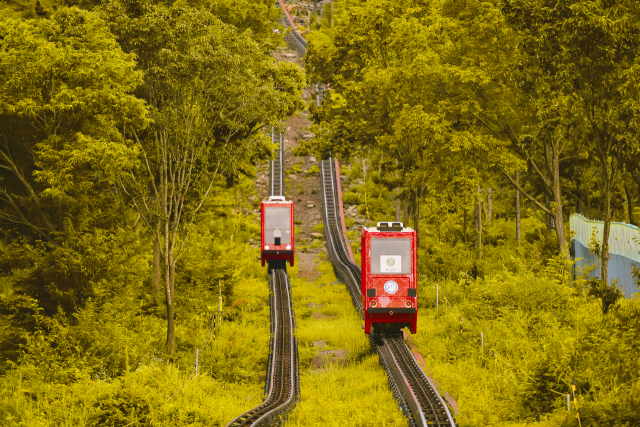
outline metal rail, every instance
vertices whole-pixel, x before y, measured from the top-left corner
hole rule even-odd
[[[321,180],[323,199],[323,213],[325,232],[329,254],[333,265],[335,274],[342,282],[346,284],[352,298],[353,303],[362,317],[362,309],[360,283],[361,270],[359,266],[351,261],[340,230],[339,221],[338,193],[337,184],[335,178],[335,164],[331,159],[321,161]]]
[[[270,196],[284,196],[283,166],[284,152],[284,137],[282,133],[276,134],[272,129],[271,138],[273,143],[278,143],[278,147],[275,159],[271,161],[270,184]]]
[[[387,334],[379,332],[370,336],[370,341],[379,356],[381,366],[385,369],[392,392],[404,414],[408,417],[410,426],[439,426],[456,427],[453,418],[446,404],[417,362],[413,354],[402,338],[401,331],[397,330]],[[334,161],[330,159],[321,162],[321,176],[323,195],[323,212],[326,236],[329,253],[336,275],[348,288],[356,309],[363,315],[360,286],[361,269],[352,262],[347,252],[341,230],[338,225],[340,220],[338,193],[339,184],[336,179]]]
[[[293,408],[299,399],[298,344],[295,335],[295,318],[291,300],[289,279],[284,269],[272,269],[269,279],[271,294],[271,330],[272,334],[265,392],[266,397],[262,404],[244,413],[229,423],[227,427],[254,426],[269,426],[281,423],[286,418],[286,414]]]

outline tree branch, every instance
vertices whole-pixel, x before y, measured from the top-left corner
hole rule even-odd
[[[498,170],[512,183],[512,185],[516,188],[524,195],[541,210],[551,216],[555,216],[555,214],[522,189],[509,174],[506,173],[501,169]]]
[[[54,245],[58,246],[56,242],[46,233],[41,228],[36,226],[29,221],[25,216],[6,190],[0,186],[0,192],[5,196],[4,200],[10,204],[15,212],[19,215],[22,220],[20,223],[26,225],[38,233],[50,243]],[[11,220],[9,216],[6,216],[7,219]],[[12,222],[18,222],[17,220]]]

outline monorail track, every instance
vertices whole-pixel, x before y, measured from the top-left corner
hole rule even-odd
[[[284,269],[272,269],[270,274],[269,281],[271,293],[271,331],[272,335],[265,391],[266,397],[262,404],[246,412],[229,423],[227,427],[252,426],[269,426],[281,423],[298,400],[299,392],[299,387],[297,338],[295,336],[295,318],[291,303],[290,286],[288,277]]]
[[[299,382],[298,343],[295,334],[295,317],[292,303],[290,282],[286,270],[286,261],[273,260],[269,265],[270,306],[271,310],[271,337],[267,371],[267,380],[265,386],[265,399],[260,405],[244,413],[229,423],[227,427],[270,426],[280,424],[299,400],[300,391]],[[271,162],[270,196],[282,196],[284,192],[283,169],[284,138],[282,134],[271,133],[272,143],[279,143],[275,161]]]
[[[270,196],[284,196],[283,166],[284,152],[283,153],[284,145],[284,139],[283,134],[272,131],[271,138],[273,143],[278,143],[278,147],[275,159],[271,161],[270,184]]]
[[[338,190],[335,178],[335,164],[333,160],[322,161],[320,165],[321,171],[321,179],[323,199],[323,213],[325,232],[329,254],[337,277],[346,284],[352,298],[353,304],[362,316],[363,307],[361,301],[360,281],[361,271],[360,267],[351,261],[347,251],[346,243],[342,235],[340,222]]]
[[[390,388],[402,411],[408,417],[410,426],[456,426],[453,418],[444,401],[419,365],[411,351],[403,340],[401,331],[386,333],[377,331],[369,337],[371,342],[379,356],[381,365],[386,371]],[[321,175],[323,195],[323,212],[326,238],[330,257],[337,277],[345,284],[350,293],[355,307],[362,317],[363,313],[360,286],[360,268],[352,261],[347,252],[346,245],[341,229],[341,222],[338,192],[338,183],[335,172],[336,162],[332,159],[321,161]]]

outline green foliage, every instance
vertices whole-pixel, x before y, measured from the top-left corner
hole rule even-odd
[[[364,199],[362,195],[358,192],[356,191],[351,191],[347,192],[344,192],[343,195],[342,199],[345,204],[350,205],[363,205],[364,203]]]
[[[272,30],[275,28],[283,29],[280,22],[282,17],[282,13],[277,3],[269,0],[205,0],[204,3],[212,13],[225,23],[235,26],[240,33],[249,30],[252,32],[252,38],[264,46],[265,50],[272,51],[281,43],[283,30],[277,33]]]
[[[305,173],[305,175],[308,176],[318,175],[320,174],[320,170],[318,165],[312,165]]]
[[[244,177],[231,192],[217,187],[205,206],[205,211],[200,217],[199,223],[191,229],[192,239],[180,263],[181,268],[178,272],[178,281],[185,286],[184,290],[193,304],[203,307],[204,301],[198,302],[204,294],[212,294],[210,303],[217,307],[217,295],[220,282],[224,283],[222,290],[225,303],[230,304],[236,286],[246,274],[261,274],[254,264],[248,263],[239,263],[238,259],[243,259],[250,239],[260,239],[260,223],[251,215],[242,215],[237,212],[251,207],[249,200],[245,195],[253,193],[253,180]]]
[[[122,426],[136,421],[150,425],[223,424],[261,401],[269,344],[269,302],[267,281],[256,251],[248,246],[249,239],[259,234],[259,223],[252,214],[241,214],[251,205],[247,196],[253,192],[253,181],[245,177],[232,189],[216,188],[192,234],[194,244],[184,254],[176,284],[184,291],[178,297],[180,305],[177,311],[177,350],[170,360],[164,354],[165,311],[153,304],[148,290],[149,257],[123,277],[114,277],[100,289],[109,289],[89,300],[71,316],[60,313],[54,316],[45,315],[36,300],[4,293],[2,311],[11,315],[12,330],[2,332],[3,359],[10,354],[14,363],[7,364],[0,380],[0,419],[7,425],[100,425]],[[222,316],[217,316],[216,330],[211,332],[212,316],[217,313],[219,289],[223,297]],[[198,378],[192,378],[196,347],[200,349]],[[168,400],[183,385],[181,391]]]
[[[593,279],[587,282],[588,295],[600,299],[602,303],[602,310],[603,314],[607,314],[610,307],[614,306],[620,299],[624,298],[624,295],[617,285],[616,281],[610,284],[607,283],[601,280]]]
[[[97,300],[90,300],[71,319],[61,314],[53,317],[41,315],[33,300],[33,317],[34,327],[23,331],[19,364],[37,369],[39,377],[46,381],[65,383],[77,381],[83,376],[104,378],[115,378],[127,372],[130,366],[137,366],[155,352],[161,338],[162,326],[154,310],[144,309],[137,295],[143,290],[138,287],[132,287],[126,291],[103,296]]]
[[[637,184],[636,147],[637,52],[640,16],[635,3],[624,0],[609,2],[565,0],[560,2],[543,0],[406,2],[349,0],[336,4],[331,28],[321,28],[312,35],[305,61],[311,80],[332,83],[328,99],[320,108],[311,108],[316,138],[301,145],[301,152],[313,152],[321,156],[332,152],[347,160],[354,156],[372,159],[379,165],[378,180],[390,189],[399,189],[406,221],[411,217],[420,237],[420,211],[428,205],[436,225],[443,209],[462,208],[469,212],[480,187],[505,190],[515,185],[514,172],[520,170],[522,196],[547,215],[554,216],[558,245],[562,251],[567,243],[564,223],[571,208],[605,219],[624,217],[625,195],[631,220]],[[633,173],[623,176],[623,164]],[[620,191],[623,177],[625,194]]]
[[[121,389],[112,394],[107,394],[99,396],[95,405],[95,412],[86,425],[98,427],[100,426],[119,427],[123,427],[132,423],[149,424],[151,420],[149,402],[142,396],[138,396],[132,395],[130,391]]]
[[[176,291],[175,282],[177,262],[182,255],[194,222],[207,198],[221,177],[225,178],[227,186],[233,186],[242,174],[252,174],[255,162],[271,154],[272,146],[263,129],[291,115],[304,106],[301,93],[305,78],[298,66],[287,62],[278,63],[270,53],[269,43],[263,44],[254,39],[252,31],[238,27],[247,17],[236,16],[240,9],[225,9],[226,2],[212,2],[210,9],[191,6],[183,2],[160,4],[145,0],[129,2],[114,0],[101,6],[98,11],[110,24],[124,50],[136,56],[146,76],[137,93],[149,104],[153,123],[145,128],[131,128],[143,158],[140,168],[122,178],[119,182],[132,207],[136,209],[146,225],[155,230],[154,237],[159,246],[165,268],[164,275],[167,315],[167,353],[172,354],[175,348],[174,316]],[[224,23],[214,11],[221,12],[236,25]],[[261,6],[273,11],[273,7],[261,2]]]
[[[636,346],[632,338],[638,332],[627,322],[638,313],[638,300],[620,301],[604,316],[600,309],[600,301],[581,291],[585,283],[583,278],[572,284],[566,274],[563,257],[556,257],[544,268],[528,266],[525,260],[519,260],[513,270],[503,269],[478,279],[461,274],[460,280],[439,280],[440,308],[435,309],[435,282],[421,281],[420,293],[423,304],[419,324],[423,332],[414,337],[424,355],[428,357],[427,364],[443,388],[454,396],[461,405],[460,421],[471,425],[480,420],[503,426],[515,421],[560,420],[566,413],[566,395],[570,388],[571,378],[575,377],[578,388],[580,412],[583,423],[586,417],[596,423],[608,417],[586,408],[603,408],[613,391],[632,387],[638,380],[635,358],[630,353]],[[633,414],[635,410],[629,399],[617,406],[622,413]],[[463,334],[459,334],[458,317],[462,318]],[[480,331],[484,336],[484,352],[480,345]],[[477,383],[483,383],[483,393],[477,393]],[[614,372],[624,373],[619,377]]]
[[[302,172],[302,167],[303,163],[301,162],[295,163],[292,167],[285,172],[287,175],[296,174]]]
[[[133,56],[123,52],[105,23],[95,14],[73,8],[59,8],[50,19],[24,22],[9,20],[0,22],[0,128],[4,143],[0,153],[2,189],[0,193],[0,220],[3,225],[3,234],[11,243],[3,248],[3,274],[12,274],[16,291],[37,299],[49,315],[56,313],[59,307],[68,313],[95,294],[105,281],[124,274],[136,265],[137,237],[130,227],[135,222],[120,201],[114,185],[122,174],[136,167],[138,151],[124,135],[124,124],[144,125],[148,119],[145,104],[131,93],[142,82],[142,73],[136,70]]]

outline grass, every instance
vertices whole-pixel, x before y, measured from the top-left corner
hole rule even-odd
[[[301,383],[301,401],[291,413],[285,426],[406,426],[407,422],[388,389],[385,373],[379,366],[377,355],[372,351],[367,338],[362,329],[361,320],[353,308],[350,295],[342,283],[338,283],[331,266],[324,256],[318,255],[321,276],[312,282],[297,276],[297,267],[289,271],[295,310],[299,345]],[[327,343],[323,350],[347,350],[347,359],[343,365],[331,364],[322,369],[313,369],[311,361],[320,351],[312,342],[321,340]],[[313,312],[332,317],[316,319],[312,316]],[[307,307],[309,303],[316,304],[314,308]]]
[[[456,420],[460,427],[482,425],[507,426],[515,425],[566,426],[577,425],[575,405],[572,398],[571,409],[567,411],[566,394],[571,392],[571,381],[575,378],[582,425],[629,425],[628,420],[638,419],[637,407],[632,392],[640,385],[634,353],[637,346],[635,327],[629,327],[639,319],[640,308],[639,299],[621,300],[609,314],[602,313],[600,300],[589,296],[585,291],[586,282],[580,278],[572,282],[561,275],[551,259],[548,265],[538,268],[518,267],[515,272],[505,269],[476,280],[463,276],[458,280],[442,279],[438,281],[440,291],[439,308],[435,307],[436,281],[422,280],[419,290],[421,299],[417,334],[411,338],[421,351],[430,370],[439,383],[441,393],[448,392],[457,400],[460,410]],[[481,344],[480,332],[484,335],[484,349]],[[460,319],[463,329],[460,334]]]
[[[183,322],[177,322],[178,341],[184,344],[175,357],[175,363],[169,363],[159,357],[150,356],[124,375],[114,378],[107,375],[91,375],[79,373],[76,380],[67,384],[44,382],[39,370],[22,365],[0,379],[0,424],[10,427],[23,425],[35,426],[150,425],[226,425],[229,421],[262,401],[269,340],[269,327],[268,286],[266,278],[247,278],[237,286],[234,296],[245,301],[232,308],[225,308],[227,320],[222,322],[215,336],[199,354],[199,376],[194,376],[195,346],[202,346],[208,333],[208,324],[202,324],[196,328]]]
[[[265,269],[262,273],[238,282],[223,312],[223,321],[218,326],[217,333],[199,353],[199,376],[193,375],[196,348],[202,347],[208,333],[208,324],[182,311],[183,321],[177,323],[177,335],[180,348],[170,364],[160,353],[147,355],[123,374],[115,377],[105,373],[78,372],[74,379],[66,383],[45,381],[36,367],[24,364],[0,379],[0,424],[8,426],[120,426],[161,425],[220,426],[262,402],[269,342],[269,292]],[[352,306],[350,297],[343,284],[338,283],[327,260],[318,264],[322,275],[313,282],[297,277],[298,267],[289,268],[299,344],[301,383],[301,401],[292,412],[286,425],[295,426],[345,425],[366,426],[403,426],[407,423],[388,389],[386,377],[362,330],[360,320]],[[328,364],[324,369],[313,369],[312,360],[320,350],[312,342],[321,340],[327,342],[323,350],[347,350],[345,364]],[[143,327],[161,328],[162,320],[149,317]],[[248,256],[257,264],[255,250]],[[313,317],[314,312],[327,316],[319,319]],[[316,307],[307,307],[311,301]]]

